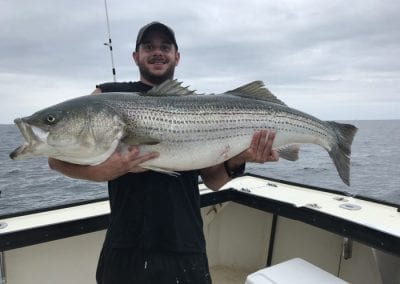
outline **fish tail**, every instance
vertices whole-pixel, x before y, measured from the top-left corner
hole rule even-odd
[[[331,121],[328,121],[328,123],[332,128],[336,135],[337,141],[331,147],[329,154],[335,165],[339,175],[345,184],[350,185],[350,168],[351,146],[352,142],[355,135],[358,129],[354,126],[350,124],[344,124]]]

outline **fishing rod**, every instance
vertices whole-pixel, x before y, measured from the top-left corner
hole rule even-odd
[[[111,36],[109,20],[108,13],[107,5],[107,1],[105,0],[104,0],[106,16],[107,25],[108,35],[108,43],[104,43],[104,45],[109,47],[111,59],[112,71],[113,77],[113,81],[116,82],[116,72],[114,64],[114,60],[113,53]]]

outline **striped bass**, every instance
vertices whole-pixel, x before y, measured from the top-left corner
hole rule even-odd
[[[14,150],[10,155],[11,159],[16,159],[33,156],[46,156],[72,163],[86,165],[94,165],[102,163],[115,151],[130,145],[137,145],[141,153],[156,151],[160,153],[159,157],[141,164],[142,168],[168,173],[209,167],[223,162],[246,150],[250,144],[254,133],[262,129],[274,130],[276,134],[273,146],[279,153],[281,158],[293,161],[298,159],[300,144],[310,143],[319,145],[328,151],[343,182],[349,185],[351,144],[357,128],[353,125],[321,120],[289,107],[277,98],[259,80],[222,94],[199,95],[185,87],[175,80],[167,81],[145,93],[106,93],[75,98],[39,111],[28,117],[15,119],[16,124],[26,140],[25,144]]]

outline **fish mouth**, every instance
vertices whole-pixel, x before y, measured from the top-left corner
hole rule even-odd
[[[46,143],[47,137],[49,133],[45,131],[38,127],[31,125],[23,118],[18,118],[14,120],[14,121],[24,138],[25,139],[25,143],[17,148],[9,155],[11,159],[15,160],[23,157],[24,156],[29,156],[34,155],[34,151],[37,146],[41,144]]]

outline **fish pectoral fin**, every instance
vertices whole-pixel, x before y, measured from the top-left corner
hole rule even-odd
[[[120,141],[128,145],[156,145],[160,143],[161,141],[157,139],[150,137],[126,137]]]
[[[142,168],[158,172],[165,174],[166,174],[176,177],[180,175],[180,173],[173,171],[161,168],[149,166],[141,166]]]
[[[300,144],[290,144],[277,149],[277,150],[279,154],[279,157],[290,161],[295,161],[299,159],[299,156]]]

